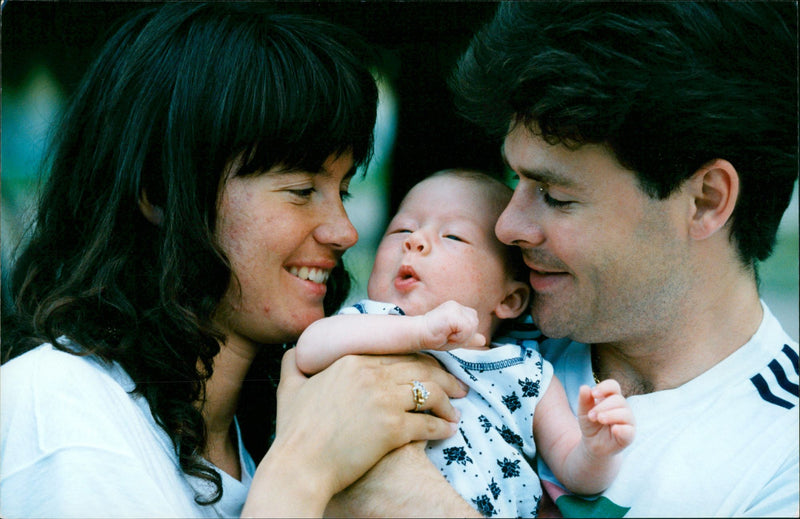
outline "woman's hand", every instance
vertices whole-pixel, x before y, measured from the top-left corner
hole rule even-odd
[[[321,516],[330,498],[360,477],[388,452],[412,441],[440,439],[453,435],[459,415],[449,401],[450,397],[463,397],[467,390],[457,379],[442,369],[436,361],[425,355],[409,355],[392,357],[372,356],[346,356],[312,378],[306,378],[296,367],[293,349],[284,356],[278,393],[276,439],[258,469],[242,515]],[[413,412],[415,405],[410,385],[413,380],[419,380],[430,393],[422,409],[431,413]]]

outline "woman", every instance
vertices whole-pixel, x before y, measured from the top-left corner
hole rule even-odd
[[[247,515],[321,515],[331,497],[357,479],[386,453],[410,441],[449,437],[457,417],[447,398],[465,394],[453,377],[415,359],[347,358],[309,380],[297,372],[291,351],[285,355],[278,394],[275,440],[257,469],[244,446],[236,414],[245,380],[257,357],[276,359],[284,353],[278,345],[295,340],[306,326],[340,304],[349,286],[340,256],[358,239],[341,203],[356,167],[370,158],[377,99],[376,87],[361,54],[347,50],[354,36],[325,23],[287,15],[270,14],[251,4],[170,3],[132,16],[108,42],[77,91],[57,133],[35,227],[15,266],[13,277],[14,312],[4,325],[0,491],[0,516],[32,516],[222,516]],[[424,408],[432,414],[415,413],[410,381],[420,379],[431,393]],[[262,396],[262,413],[272,415],[269,394]]]

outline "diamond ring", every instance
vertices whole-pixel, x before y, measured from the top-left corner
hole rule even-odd
[[[422,408],[426,401],[430,393],[426,389],[423,384],[415,380],[411,382],[412,388],[412,394],[414,402],[416,406],[414,411],[419,412]]]

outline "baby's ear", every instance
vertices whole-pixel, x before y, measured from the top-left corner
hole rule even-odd
[[[508,291],[504,299],[499,303],[495,309],[495,315],[501,319],[512,319],[521,315],[528,307],[531,289],[526,283],[519,281],[512,281],[508,283]]]

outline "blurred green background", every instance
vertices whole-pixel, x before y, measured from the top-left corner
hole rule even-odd
[[[380,71],[381,102],[376,133],[376,154],[365,177],[357,179],[350,188],[354,196],[346,207],[362,239],[344,256],[355,282],[351,301],[365,296],[366,283],[377,243],[388,219],[405,191],[419,179],[439,169],[450,167],[472,167],[499,173],[503,170],[497,143],[487,142],[480,131],[454,115],[446,80],[459,54],[465,49],[473,32],[492,16],[495,2],[386,2],[366,3],[344,2],[272,2],[278,10],[306,12],[352,27],[382,50],[383,67]],[[1,242],[4,307],[8,305],[6,277],[17,245],[30,218],[34,197],[40,183],[38,165],[54,121],[110,28],[123,16],[142,4],[109,2],[42,2],[7,0],[2,9],[2,134],[0,161],[2,165]],[[798,340],[798,202],[796,185],[792,203],[782,222],[775,254],[761,266],[761,294],[793,339]]]

